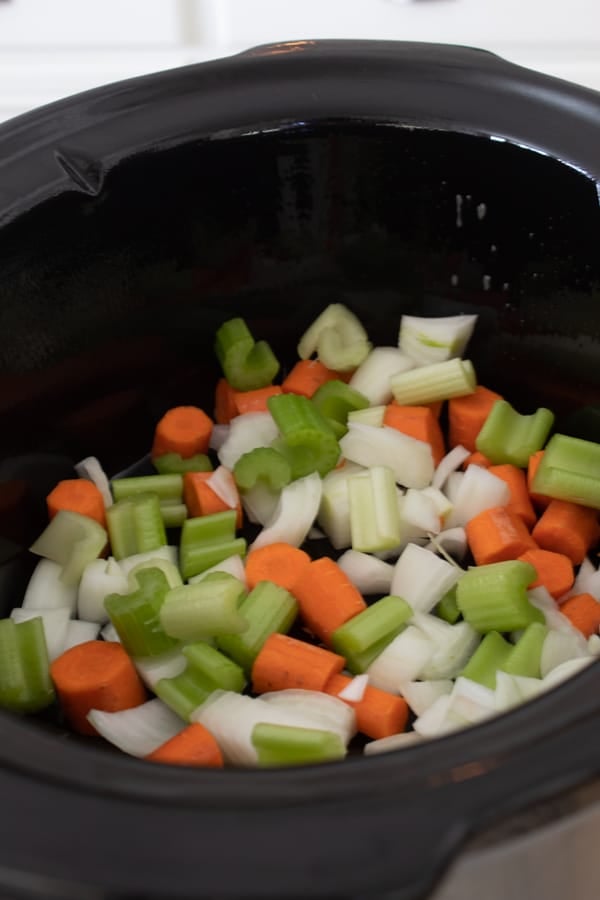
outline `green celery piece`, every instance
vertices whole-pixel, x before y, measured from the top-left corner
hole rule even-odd
[[[244,391],[258,389],[271,384],[279,369],[279,364],[270,347],[265,341],[256,342],[243,319],[235,318],[225,322],[216,332],[215,351],[226,379],[235,390]]]
[[[526,467],[530,456],[542,448],[548,437],[554,421],[554,415],[549,409],[541,407],[532,415],[520,415],[506,400],[498,400],[493,406],[476,439],[476,448],[495,464],[511,464],[521,468]]]
[[[138,657],[156,656],[169,651],[179,646],[179,642],[166,634],[160,622],[160,610],[169,589],[169,583],[163,571],[157,568],[139,569],[135,575],[138,585],[138,589],[126,594],[109,594],[103,604],[129,656]]]
[[[341,372],[353,370],[365,360],[372,348],[365,330],[357,316],[349,309],[342,304],[336,303],[328,306],[312,323],[301,337],[297,348],[300,359],[307,359],[316,352],[320,361],[329,368]]]
[[[182,648],[189,663],[183,673],[176,677],[159,681],[155,688],[157,696],[161,699],[184,719],[189,721],[192,713],[214,690],[221,689],[241,693],[246,685],[246,679],[241,668],[216,649],[204,642],[197,642]]]
[[[222,572],[208,574],[201,582],[172,588],[166,595],[160,610],[160,621],[165,632],[171,636],[187,642],[197,640],[206,635],[212,636],[244,632],[249,624],[238,609],[239,602],[246,592],[241,581],[229,574]]]
[[[87,564],[97,558],[106,545],[108,537],[107,533],[101,525],[89,517],[68,510],[60,510],[30,548],[31,552],[52,560],[62,566],[60,580],[66,585],[74,585],[78,583]]]
[[[154,691],[159,699],[169,707],[184,720],[189,722],[191,715],[213,692],[214,688],[202,675],[187,668],[182,673],[172,678],[164,678],[158,681],[154,687]]]
[[[456,600],[464,619],[477,631],[481,633],[492,631],[506,632],[518,630],[526,627],[533,621],[543,621],[543,614],[531,604],[527,596],[527,588],[537,577],[535,567],[518,559],[469,568],[457,584]]]
[[[181,502],[183,491],[183,478],[181,474],[160,474],[154,475],[115,479],[110,483],[115,500],[117,501],[141,494],[153,493],[157,494],[161,502],[169,500]]]
[[[256,750],[259,766],[279,766],[311,764],[341,759],[347,754],[340,736],[332,732],[293,726],[259,723],[253,727],[251,739]]]
[[[287,634],[297,616],[298,608],[297,603],[293,596],[283,588],[269,581],[258,583],[243,601],[239,609],[240,613],[248,623],[247,630],[239,634],[220,635],[217,639],[217,646],[249,673],[255,660],[268,637],[274,633]]]
[[[164,573],[168,583],[169,589],[181,586],[183,583],[178,567],[170,561],[163,558],[158,557],[141,561],[130,570],[128,576],[128,582],[130,591],[135,591],[139,588],[138,574],[141,570],[150,569],[158,569]]]
[[[187,507],[183,504],[168,502],[160,503],[160,510],[163,523],[166,528],[178,528],[182,526],[187,517]]]
[[[453,358],[445,361],[433,363],[398,373],[390,378],[390,384],[395,401],[401,405],[420,405],[474,393],[476,386],[476,375],[471,361],[458,358]]]
[[[331,640],[333,648],[338,654],[347,657],[352,654],[361,653],[365,651],[382,640],[387,638],[391,640],[399,634],[404,628],[413,611],[407,602],[398,596],[388,595],[375,602],[366,609],[353,617],[333,632]]]
[[[366,650],[359,652],[355,652],[347,651],[346,660],[346,668],[353,674],[363,674],[375,660],[392,641],[396,635],[404,629],[400,628],[396,634],[389,634],[369,646]]]
[[[38,617],[17,624],[10,618],[0,620],[0,707],[19,713],[32,713],[40,711],[50,705],[54,699],[54,690],[50,674],[48,656],[42,619]]]
[[[554,434],[547,445],[532,482],[532,491],[555,498],[595,508],[600,510],[600,443],[589,441],[560,434]]]
[[[180,454],[172,452],[159,456],[152,459],[152,464],[160,475],[178,474],[182,475],[188,472],[193,472],[204,471],[209,472],[213,470],[212,464],[209,458],[206,454],[199,453],[189,458],[182,458]]]
[[[242,538],[235,538],[236,510],[228,510],[219,513],[185,520],[182,527],[180,545],[180,566],[183,578],[187,579],[204,571],[232,555],[244,555],[246,551],[246,541]]]
[[[139,553],[152,551],[168,544],[161,512],[159,496],[155,492],[135,495],[115,503],[106,510],[108,529],[113,556],[118,560]]]
[[[274,491],[279,491],[291,481],[291,467],[284,455],[272,447],[258,447],[242,455],[234,465],[233,473],[237,486],[244,491],[253,488],[260,479]]]
[[[283,437],[273,444],[288,460],[291,466],[293,480],[303,477],[314,471],[318,472],[322,477],[335,467],[339,459],[340,449],[335,435],[327,421],[308,398],[290,393],[271,396],[266,403]]]
[[[349,477],[347,482],[349,499],[352,549],[368,553],[388,550],[398,546],[401,541],[401,525],[394,473],[386,465],[373,466],[366,471]]]
[[[311,398],[313,403],[322,415],[330,424],[338,438],[342,437],[347,431],[348,416],[350,412],[364,409],[369,407],[369,401],[365,396],[342,381],[335,379],[320,386]]]
[[[450,624],[454,624],[459,620],[461,613],[456,600],[456,584],[441,598],[434,612],[437,616]]]
[[[540,664],[543,645],[548,632],[547,627],[539,622],[534,622],[527,627],[515,646],[511,650],[503,664],[497,667],[509,674],[537,678],[541,678]]]
[[[496,631],[491,631],[486,634],[461,673],[462,676],[494,690],[496,686],[496,674],[498,670],[505,669],[505,664],[514,647]]]

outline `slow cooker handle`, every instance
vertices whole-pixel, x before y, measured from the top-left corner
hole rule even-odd
[[[531,808],[597,777],[600,766],[600,730],[596,711],[571,728],[566,727],[541,742],[524,742],[519,751],[506,756],[482,758],[447,770],[432,780],[431,791],[415,798],[410,832],[404,835],[390,831],[395,841],[396,871],[402,873],[402,884],[380,892],[354,894],[350,900],[426,900],[469,838],[473,838],[490,826]],[[531,709],[532,718],[540,717],[534,705]],[[403,816],[408,812],[403,804]]]

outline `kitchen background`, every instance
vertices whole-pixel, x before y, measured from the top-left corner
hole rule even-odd
[[[303,38],[358,38],[410,40],[470,44],[494,51],[518,63],[600,90],[600,0],[103,0],[99,4],[79,0],[0,0],[0,121],[56,99],[115,80],[235,53],[256,44]]]

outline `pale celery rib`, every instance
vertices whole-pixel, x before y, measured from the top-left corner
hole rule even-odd
[[[390,382],[394,398],[399,405],[418,405],[448,399],[473,393],[476,387],[476,378],[474,369],[471,361],[457,358],[418,367],[392,376]]]
[[[385,466],[373,466],[365,472],[351,476],[348,481],[352,549],[364,552],[373,552],[391,549],[399,545],[401,538],[400,517],[396,493],[394,474],[391,469]]]

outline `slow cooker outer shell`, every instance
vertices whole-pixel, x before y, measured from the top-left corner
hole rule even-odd
[[[0,883],[13,892],[45,896],[191,897],[196,896],[368,896],[385,890],[406,899],[424,895],[467,834],[494,818],[595,776],[598,770],[600,674],[596,664],[554,694],[472,731],[386,757],[298,771],[202,773],[157,769],[90,748],[86,750],[32,724],[1,715],[0,778],[7,810],[0,849]],[[386,43],[302,42],[261,48],[241,57],[109,86],[23,117],[0,128],[0,217],[8,244],[37,213],[88,197],[99,204],[116,165],[149,151],[157,153],[197,139],[225,140],[330,121],[397,124],[503,138],[544,152],[594,176],[600,159],[600,100],[596,94],[510,65],[483,52],[462,48]],[[50,481],[73,461],[54,452],[45,477]],[[136,337],[131,335],[127,365],[147,364],[147,344],[136,354]],[[5,384],[5,398],[23,410],[27,393],[11,395]],[[593,341],[598,342],[599,317],[590,326]],[[38,500],[47,485],[40,474]],[[6,374],[21,386],[18,371]]]

